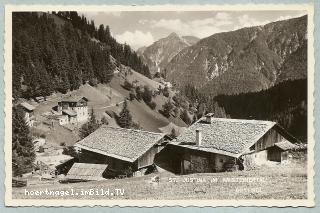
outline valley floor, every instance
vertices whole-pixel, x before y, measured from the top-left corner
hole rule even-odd
[[[100,181],[95,181],[82,183],[62,184],[57,182],[49,184],[30,186],[23,188],[13,188],[13,198],[16,199],[137,199],[157,199],[161,200],[188,199],[285,199],[307,199],[307,174],[306,165],[302,164],[292,164],[288,165],[281,165],[265,167],[249,171],[245,171],[203,174],[193,174],[180,176],[172,174],[168,172],[161,172],[139,177],[120,179],[111,179]],[[72,196],[55,196],[49,195],[35,196],[25,195],[26,191],[44,190],[53,191],[73,191],[79,194]],[[119,189],[124,195],[115,196],[101,195],[100,190],[112,192]],[[91,190],[99,193],[99,195],[95,194],[91,196],[80,194]],[[155,176],[160,178],[160,182],[152,182]]]

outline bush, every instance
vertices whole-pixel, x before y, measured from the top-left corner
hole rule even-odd
[[[125,88],[127,90],[131,90],[133,87],[131,83],[129,81],[125,80],[124,83],[123,88]]]
[[[101,120],[101,123],[107,125],[108,125],[109,122],[108,121],[106,117],[104,115]]]
[[[165,117],[169,118],[174,106],[173,105],[170,100],[169,101],[165,103],[162,107],[162,113]]]
[[[64,147],[63,150],[62,154],[67,155],[69,155],[76,158],[80,157],[78,155],[78,153],[73,146],[66,146],[68,147]]]
[[[174,116],[177,117],[181,116],[180,115],[180,111],[178,107],[175,107],[173,111],[174,112]]]
[[[129,100],[132,101],[136,98],[136,94],[135,96],[134,92],[130,92],[129,95]]]
[[[150,102],[146,104],[153,110],[156,108],[156,103],[153,101]]]
[[[165,97],[169,97],[169,88],[166,86],[163,90],[162,92]]]
[[[139,86],[137,87],[136,88],[136,98],[139,102],[142,98],[142,92],[140,86]]]
[[[89,80],[89,85],[95,87],[98,85],[98,80],[95,78],[93,78]]]

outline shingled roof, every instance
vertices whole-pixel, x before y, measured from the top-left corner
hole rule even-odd
[[[284,151],[290,150],[298,148],[299,147],[286,140],[283,140],[283,141],[276,143],[275,142],[275,146],[283,150]]]
[[[161,133],[156,133],[138,130],[121,128],[109,127],[103,124],[100,128],[79,142],[75,144],[75,146],[83,149],[101,154],[123,160],[129,162],[133,162],[136,160],[146,152],[153,146],[163,138],[165,134]]]
[[[184,147],[194,149],[226,155],[236,157],[238,157],[251,146],[256,142],[268,131],[277,123],[269,121],[247,120],[232,119],[218,118],[212,118],[211,123],[207,123],[204,118],[202,118],[192,125],[185,131],[175,140],[170,143],[170,144]],[[196,130],[202,130],[202,139],[201,146],[198,147],[195,142],[196,142]]]
[[[98,180],[102,180],[104,179],[103,176],[104,171],[107,169],[108,165],[102,164],[96,164],[78,163],[74,163],[70,170],[69,171],[66,177],[67,179],[78,180],[84,180],[91,181]]]
[[[66,97],[61,100],[61,102],[78,102],[83,99],[83,100],[87,101],[89,100],[85,97],[76,95],[70,95]]]

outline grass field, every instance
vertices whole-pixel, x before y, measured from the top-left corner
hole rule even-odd
[[[29,191],[34,190],[50,190],[69,191],[79,192],[78,195],[66,197],[58,196],[54,199],[163,199],[167,200],[176,199],[307,199],[307,173],[306,168],[303,164],[295,165],[280,165],[273,167],[265,167],[257,170],[219,173],[201,174],[196,174],[179,176],[166,172],[157,173],[139,177],[120,179],[112,179],[94,182],[63,184],[58,183],[47,185],[30,186],[26,188],[13,188],[13,198],[33,199],[36,197],[25,195],[25,189]],[[93,194],[92,196],[85,196],[80,193],[91,190],[94,191],[103,189],[106,192],[109,188],[110,193],[116,189],[124,190],[123,195],[119,197]],[[152,182],[151,180],[155,175],[160,177],[159,183]],[[49,199],[53,197],[48,195],[44,195],[36,199]]]

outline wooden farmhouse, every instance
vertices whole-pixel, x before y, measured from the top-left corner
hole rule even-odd
[[[271,161],[281,162],[288,159],[288,151],[297,147],[293,144],[299,141],[289,134],[282,128],[274,122],[268,121],[246,120],[218,118],[214,118],[210,115],[202,118],[192,125],[174,140],[170,142],[167,148],[171,158],[170,163],[176,173],[184,174],[206,172],[215,172],[230,171],[254,165],[261,165]]]
[[[68,123],[74,124],[78,122],[86,122],[89,118],[88,106],[87,105],[88,100],[86,97],[76,96],[71,96],[65,98],[61,100],[58,104],[57,110],[59,114],[68,116]]]
[[[162,148],[163,142],[164,134],[160,133],[156,133],[139,130],[110,127],[103,125],[100,128],[85,138],[74,145],[78,149],[80,149],[80,156],[79,163],[107,164],[107,171],[105,174],[106,177],[116,177],[120,175],[130,174],[139,170],[143,170],[153,165],[155,156]]]

